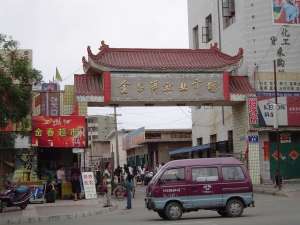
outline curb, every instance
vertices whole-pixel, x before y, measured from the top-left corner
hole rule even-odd
[[[115,205],[114,206],[106,208],[94,210],[94,211],[79,212],[79,213],[66,214],[47,216],[27,217],[20,218],[0,219],[0,225],[13,224],[29,223],[38,222],[42,222],[55,221],[71,219],[77,218],[86,217],[108,213],[118,209],[118,207],[119,206]]]
[[[253,190],[254,193],[260,194],[271,195],[276,196],[287,197],[291,197],[291,196],[285,193],[272,192],[261,190]]]

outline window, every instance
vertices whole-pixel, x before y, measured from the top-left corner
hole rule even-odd
[[[244,180],[245,178],[242,168],[238,166],[233,166],[229,167],[229,166],[227,167],[222,167],[222,176],[224,181],[233,180]]]
[[[92,135],[92,138],[93,140],[97,140],[98,139],[98,135]]]
[[[193,182],[205,182],[218,181],[219,179],[218,172],[218,168],[216,167],[203,167],[199,168],[192,168],[192,174]]]
[[[193,45],[194,49],[199,49],[199,35],[198,26],[197,26],[193,28]]]
[[[164,175],[162,176],[161,181],[164,183],[173,182],[184,181],[185,179],[184,168],[173,168],[175,169],[170,169],[165,171]]]
[[[235,0],[223,0],[222,5],[222,9],[224,25],[224,28],[226,28],[228,27],[236,21],[235,12]]]
[[[207,43],[213,39],[212,32],[212,18],[211,13],[207,18],[206,16],[205,23],[205,27],[202,27],[202,41],[203,43]]]

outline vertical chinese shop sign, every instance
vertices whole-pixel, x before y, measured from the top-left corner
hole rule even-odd
[[[33,127],[31,136],[32,142],[32,146],[41,147],[85,147],[86,138],[85,137],[85,116],[59,116],[55,117],[47,116],[32,116],[33,123]]]
[[[248,105],[248,110],[249,120],[249,124],[250,130],[257,130],[259,128],[258,113],[258,104],[257,98],[249,98],[247,99]]]

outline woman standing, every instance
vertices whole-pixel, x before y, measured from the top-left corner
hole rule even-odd
[[[124,167],[125,175],[124,177],[126,193],[127,201],[127,205],[125,209],[124,210],[130,209],[132,208],[131,203],[131,187],[132,183],[131,185],[132,178],[131,174],[130,174],[128,166]]]
[[[72,187],[72,191],[74,195],[74,201],[78,201],[77,200],[78,197],[80,201],[82,199],[81,194],[80,180],[81,172],[79,168],[78,169],[77,164],[78,163],[74,162],[72,163],[72,167],[70,171],[70,175]]]
[[[62,182],[64,181],[65,177],[65,173],[63,169],[63,165],[59,165],[58,168],[56,175],[57,175],[57,181],[58,185],[59,195],[61,198],[62,199],[63,199],[62,192]]]
[[[103,207],[109,207],[113,205],[110,203],[111,197],[111,164],[108,162],[106,162],[105,165],[105,170],[103,174],[103,186],[106,186],[106,190],[107,189],[104,193],[104,203]]]
[[[142,164],[140,173],[141,175],[141,187],[145,186],[144,185],[145,175],[145,170],[143,169],[145,169],[143,165]]]
[[[139,173],[138,170],[137,166],[134,166],[133,171],[134,180],[133,183],[134,186],[137,187],[137,177]]]

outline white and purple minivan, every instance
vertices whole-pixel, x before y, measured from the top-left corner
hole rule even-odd
[[[183,213],[194,211],[201,209],[217,211],[219,215],[226,217],[237,217],[242,215],[244,208],[249,207],[254,207],[253,192],[253,186],[248,172],[244,164],[235,158],[203,158],[199,159],[190,159],[170,161],[152,178],[146,190],[145,207],[158,213],[161,218],[173,220],[180,219]]]

